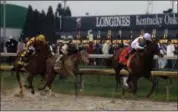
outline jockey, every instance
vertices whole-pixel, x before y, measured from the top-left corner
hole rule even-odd
[[[136,50],[143,49],[145,48],[147,43],[152,41],[152,38],[150,34],[148,33],[146,33],[142,36],[144,37],[140,36],[134,40],[131,44],[131,52],[125,57],[127,58],[132,54],[134,54]]]
[[[59,69],[62,62],[62,61],[64,58],[65,57],[68,55],[68,51],[69,45],[67,45],[71,42],[70,41],[60,40],[58,40],[58,42],[61,46],[59,47],[61,47],[59,53],[60,51],[59,55],[60,54],[56,61],[54,68],[56,70],[58,70]],[[60,64],[60,65],[58,64],[59,62]]]
[[[21,55],[22,58],[19,60],[22,61],[22,59],[28,58],[26,57],[32,53],[33,50],[34,52],[34,45],[35,46],[37,46],[41,44],[46,43],[46,40],[44,35],[41,34],[35,37],[32,37],[26,44],[25,50],[24,51]],[[35,50],[39,50],[37,49],[35,49]]]

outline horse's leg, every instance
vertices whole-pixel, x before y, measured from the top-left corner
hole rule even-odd
[[[133,86],[133,95],[136,95],[137,89],[137,80],[138,80],[136,75],[131,75],[131,78]]]
[[[76,71],[75,73],[72,71],[68,71],[69,75],[73,77],[74,79],[74,85],[76,98],[78,95],[78,75],[76,73],[75,75]]]
[[[54,80],[56,76],[56,74],[55,73],[51,73],[51,75],[49,76],[51,76],[48,81],[47,84],[49,88],[49,93],[51,97],[51,91],[52,83]]]
[[[50,94],[51,96],[51,91],[52,83],[54,80],[56,76],[56,74],[55,73],[51,71],[51,72],[46,73],[46,80],[47,80],[45,84],[42,88],[39,88],[39,90],[43,90],[46,89],[47,85],[48,86]]]
[[[149,73],[148,77],[146,77],[148,80],[152,82],[152,86],[150,91],[146,96],[146,98],[149,98],[152,94],[156,86],[156,82],[154,78],[151,74],[152,73]]]
[[[20,87],[20,95],[23,96],[23,88],[20,76],[20,73],[18,67],[16,70],[16,77]]]
[[[46,82],[44,86],[43,87],[39,87],[38,90],[44,90],[48,85],[48,81],[50,77],[48,77],[48,74],[50,73],[45,73],[44,78],[45,82]]]
[[[74,79],[75,83],[74,81],[75,90],[75,94],[77,98],[78,94],[78,75],[75,75],[75,81]]]
[[[133,89],[132,85],[130,84],[132,83],[131,80],[131,76],[129,74],[127,81],[126,81],[129,87],[129,89]]]
[[[29,74],[27,78],[28,84],[29,84],[29,88],[31,88],[31,93],[34,94],[35,94],[34,87],[32,83],[33,81],[33,79],[35,75],[33,74]]]
[[[118,68],[115,68],[115,71],[116,75],[115,73],[116,86],[115,90],[117,93],[118,89],[118,85],[121,84],[121,80],[120,71],[122,69]]]
[[[42,83],[39,85],[43,84],[43,81],[45,81],[45,73],[41,73],[40,75],[42,79],[41,80],[40,82]]]

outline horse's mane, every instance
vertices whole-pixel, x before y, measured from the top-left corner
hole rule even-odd
[[[155,55],[154,54],[158,49],[157,41],[158,42],[157,40],[153,40],[152,42],[149,42],[143,51],[143,53],[151,55]]]

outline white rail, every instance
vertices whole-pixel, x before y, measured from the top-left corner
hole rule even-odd
[[[92,58],[109,58],[113,56],[114,55],[110,55],[98,54],[90,54],[89,57]],[[14,53],[7,53],[2,52],[1,51],[0,56],[8,57],[6,56],[15,56],[18,54]],[[178,59],[178,56],[168,57],[169,56],[165,56],[162,58],[161,59],[171,59],[173,60]],[[155,56],[154,59],[159,59],[161,58],[157,56]]]

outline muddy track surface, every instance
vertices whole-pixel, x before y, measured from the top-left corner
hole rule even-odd
[[[1,94],[1,110],[177,110],[177,102],[168,102],[170,103],[165,102],[145,101],[147,100],[138,101],[130,100],[114,99],[114,102],[112,98],[95,97],[89,96],[79,96],[77,99],[74,95],[58,94],[52,93],[51,97],[48,95],[44,96],[42,95],[38,92],[34,95],[27,91],[25,91],[25,97],[21,98],[15,95],[19,92],[15,89],[13,90],[3,91]]]

